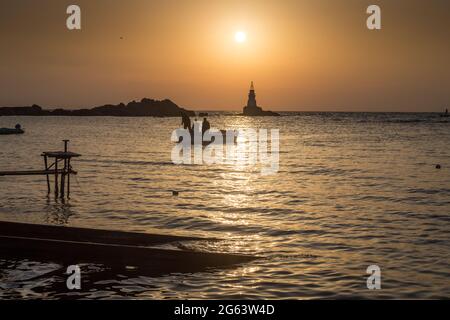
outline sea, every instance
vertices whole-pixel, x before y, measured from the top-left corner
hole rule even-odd
[[[282,117],[244,117],[234,113],[209,112],[211,127],[221,129],[274,129],[279,131],[279,167],[271,174],[262,174],[256,163],[176,164],[172,161],[173,143],[170,136],[181,123],[181,118],[91,117],[0,117],[0,127],[13,127],[20,122],[26,133],[22,135],[0,135],[0,171],[43,169],[42,151],[63,150],[62,139],[69,139],[69,150],[82,154],[71,163],[78,174],[72,178],[70,199],[63,201],[47,194],[45,176],[0,177],[0,220],[8,221],[212,238],[220,240],[173,244],[173,250],[183,249],[253,255],[261,258],[251,262],[225,269],[217,268],[194,273],[182,273],[147,276],[133,271],[116,274],[103,265],[82,264],[81,270],[92,283],[87,288],[71,291],[66,288],[65,267],[52,261],[10,260],[0,257],[0,299],[348,299],[425,299],[450,298],[450,118],[444,118],[435,113],[374,113],[316,112],[282,113]],[[379,269],[379,289],[367,286],[371,276],[369,265]]]

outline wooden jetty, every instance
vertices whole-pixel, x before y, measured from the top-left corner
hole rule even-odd
[[[176,272],[198,272],[207,270],[211,268],[226,267],[249,262],[258,258],[253,256],[218,253],[212,253],[158,248],[154,246],[171,243],[178,243],[188,241],[215,241],[219,239],[206,239],[202,238],[115,231],[79,228],[29,224],[10,222],[0,222],[0,254],[3,259],[35,259],[39,261],[47,261],[69,265],[85,263],[100,263],[107,267],[115,269],[117,268],[136,267],[139,273],[147,275],[158,275]]]
[[[0,176],[16,176],[39,175],[45,175],[46,177],[48,194],[51,193],[50,175],[54,175],[54,191],[56,197],[60,196],[62,200],[66,194],[68,199],[70,196],[70,176],[73,174],[78,174],[73,169],[71,165],[71,159],[82,156],[79,154],[68,151],[68,144],[69,140],[63,140],[64,144],[64,151],[54,151],[44,152],[40,155],[44,158],[44,170],[8,171],[0,171]],[[62,167],[58,168],[59,162],[62,162]],[[49,165],[49,159],[53,160],[53,163]],[[65,189],[67,186],[67,193]],[[59,183],[59,177],[60,179],[60,186]]]

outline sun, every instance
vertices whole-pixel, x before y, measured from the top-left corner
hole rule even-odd
[[[241,31],[237,31],[235,34],[235,41],[239,43],[243,43],[246,42],[247,38],[247,34],[245,32]]]

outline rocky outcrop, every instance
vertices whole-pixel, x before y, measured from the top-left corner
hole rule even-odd
[[[259,107],[251,107],[247,106],[243,108],[243,115],[246,116],[281,116],[278,113],[270,111],[266,111]]]
[[[0,116],[69,116],[103,116],[134,117],[177,117],[184,113],[188,114],[190,116],[195,116],[195,112],[187,110],[176,105],[175,103],[168,99],[162,100],[156,100],[145,98],[138,102],[134,101],[125,104],[121,103],[117,105],[105,105],[96,107],[89,109],[83,109],[71,110],[59,108],[52,110],[45,110],[41,107],[37,105],[22,107],[6,107],[0,108]]]

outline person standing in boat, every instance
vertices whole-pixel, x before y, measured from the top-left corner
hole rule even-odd
[[[207,119],[206,116],[203,120],[202,125],[202,137],[206,131],[210,129],[210,124]]]
[[[183,111],[182,116],[182,124],[184,129],[192,130],[190,129],[192,129],[191,125],[191,121],[189,116],[185,113]]]

